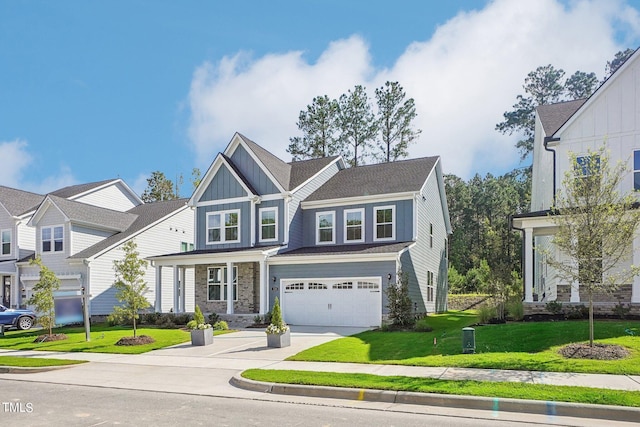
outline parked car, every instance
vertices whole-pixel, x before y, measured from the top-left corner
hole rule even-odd
[[[10,309],[0,304],[0,324],[7,328],[12,328],[14,327],[21,330],[28,330],[35,324],[36,314],[32,310],[26,309]]]

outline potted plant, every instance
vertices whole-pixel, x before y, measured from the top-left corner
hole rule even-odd
[[[271,316],[271,322],[266,329],[268,347],[273,347],[278,348],[290,346],[290,327],[283,321],[278,298],[276,296]]]
[[[205,319],[203,314],[199,307],[196,304],[194,316],[194,319],[187,323],[187,328],[190,328],[192,346],[203,346],[213,344],[213,329],[211,324],[205,323]]]

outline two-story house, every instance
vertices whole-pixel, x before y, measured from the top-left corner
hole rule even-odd
[[[613,165],[618,161],[626,162],[632,172],[622,184],[622,191],[640,191],[640,53],[637,51],[587,99],[540,106],[536,109],[533,161],[531,212],[513,216],[513,227],[523,231],[524,259],[524,300],[526,312],[542,311],[546,302],[555,301],[570,304],[584,304],[587,299],[580,289],[580,283],[563,283],[546,261],[546,256],[553,256],[564,262],[574,262],[553,246],[552,239],[557,225],[549,216],[566,172],[574,170],[569,153],[575,153],[577,160],[606,143]],[[632,307],[640,313],[640,277],[635,277],[633,283],[624,284],[614,295],[600,294],[593,308],[600,312],[609,312],[616,303],[631,303]],[[626,264],[640,265],[640,229],[630,249],[634,255]]]
[[[377,326],[387,311],[385,290],[388,285],[396,282],[398,270],[406,274],[416,312],[446,310],[447,278],[447,243],[450,227],[440,159],[433,157],[351,168],[346,168],[340,156],[287,163],[241,134],[235,134],[225,151],[217,156],[188,203],[196,209],[195,251],[151,257],[162,278],[162,267],[172,267],[176,271],[173,292],[184,285],[184,271],[195,270],[195,301],[204,311],[252,317],[270,310],[276,297],[280,299],[285,322],[298,325]]]
[[[44,264],[55,273],[61,282],[60,292],[76,292],[85,289],[90,295],[90,315],[105,315],[111,313],[114,305],[118,304],[112,285],[115,279],[113,261],[123,257],[122,246],[128,239],[135,239],[142,258],[170,251],[189,250],[193,245],[193,212],[187,207],[185,199],[145,204],[120,178],[98,182],[69,186],[44,196],[0,187],[0,199],[10,201],[4,203],[15,213],[16,231],[11,234],[20,236],[15,240],[19,247],[12,253],[19,254],[7,264],[12,273],[2,277],[7,283],[7,292],[12,306],[23,306],[31,295],[33,286],[39,279],[38,269],[29,264],[29,260],[36,256],[40,256]],[[153,305],[162,305],[156,300],[155,287],[155,268],[148,267],[144,279],[151,285],[147,297]],[[166,312],[172,309],[173,296],[166,292]],[[4,224],[4,216],[0,215],[0,223]],[[192,304],[186,304],[185,309],[193,308]]]

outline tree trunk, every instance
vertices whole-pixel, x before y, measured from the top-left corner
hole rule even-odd
[[[134,339],[136,336],[136,318],[134,314],[133,319],[133,327]]]
[[[589,335],[590,347],[593,347],[594,336],[594,332],[593,301],[593,297],[592,292],[589,292]]]

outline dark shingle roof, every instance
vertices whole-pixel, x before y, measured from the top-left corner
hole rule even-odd
[[[73,222],[78,222],[92,225],[111,230],[124,231],[137,219],[135,214],[117,211],[83,203],[69,200],[53,195],[47,195],[63,213],[68,218]]]
[[[290,179],[289,183],[288,190],[293,190],[312,176],[335,160],[339,156],[331,156],[322,158],[291,162],[289,164],[291,167]]]
[[[553,136],[586,101],[586,99],[578,99],[580,100],[569,101],[546,105],[541,105],[536,108],[541,121],[546,136]]]
[[[102,251],[127,239],[146,227],[178,210],[186,205],[187,199],[175,199],[177,200],[162,201],[143,204],[130,209],[126,214],[136,217],[128,228],[107,238],[80,252],[70,257],[72,259],[83,259],[88,258]]]
[[[396,254],[414,242],[403,242],[397,243],[393,243],[376,243],[366,244],[344,245],[311,246],[299,248],[276,255],[276,257],[297,256],[324,255],[351,255],[374,254]]]
[[[434,156],[379,164],[354,167],[341,170],[317,190],[304,200],[312,201],[354,197],[398,193],[420,190],[438,160],[439,156]]]
[[[4,186],[0,186],[0,202],[12,216],[18,216],[34,210],[40,204],[44,197],[45,196],[33,193]]]
[[[54,191],[49,194],[64,198],[69,198],[83,193],[99,187],[110,182],[116,181],[118,179],[110,179],[96,182],[68,186]]]

